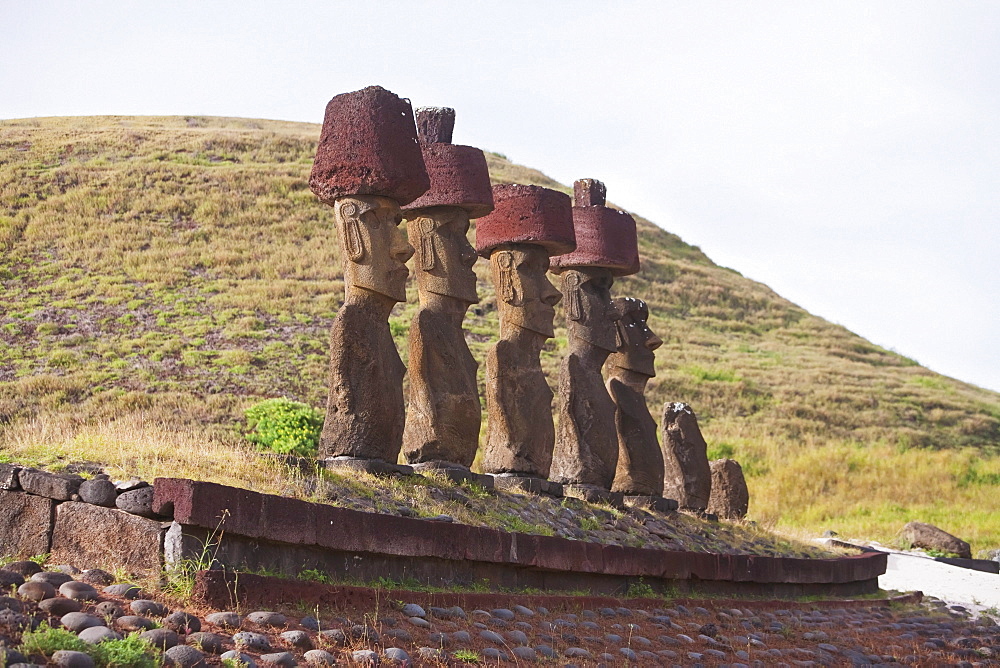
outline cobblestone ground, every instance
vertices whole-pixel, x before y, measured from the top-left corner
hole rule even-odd
[[[951,609],[936,600],[921,604],[878,601],[797,603],[706,600],[700,602],[642,601],[610,607],[585,608],[572,597],[560,598],[559,609],[518,605],[516,595],[496,595],[497,608],[426,607],[393,597],[406,593],[386,591],[379,607],[305,616],[269,611],[214,611],[191,608],[179,611],[162,598],[129,584],[104,585],[111,576],[95,570],[76,574],[77,580],[61,572],[17,573],[2,570],[4,586],[12,595],[0,597],[0,654],[6,653],[6,665],[55,665],[86,668],[94,664],[86,653],[75,651],[44,656],[20,647],[24,630],[43,623],[68,629],[88,643],[106,642],[136,632],[164,650],[165,665],[195,666],[222,665],[225,658],[238,658],[249,666],[340,665],[511,665],[543,662],[551,665],[780,666],[904,664],[909,665],[1000,665],[1000,628],[990,616],[970,617],[965,609]]]

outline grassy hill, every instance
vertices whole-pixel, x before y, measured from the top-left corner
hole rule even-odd
[[[214,117],[89,117],[0,120],[0,456],[16,457],[45,451],[51,460],[91,452],[123,451],[152,432],[177,434],[176,444],[230,439],[245,407],[264,397],[286,396],[323,406],[328,328],[343,298],[340,254],[331,210],[317,201],[306,184],[320,126],[312,124]],[[784,529],[827,530],[889,541],[909,518],[935,523],[974,542],[974,550],[1000,546],[1000,395],[938,374],[809,313],[733,270],[714,265],[698,248],[639,218],[642,273],[616,282],[615,295],[644,297],[651,305],[651,325],[664,341],[648,396],[656,418],[664,401],[686,401],[694,406],[714,456],[730,455],[743,462],[751,487],[751,516]],[[479,360],[495,338],[498,317],[484,262],[478,264],[482,301],[467,320],[468,338]],[[489,154],[494,181],[534,183],[569,191],[538,172]],[[417,300],[412,284],[409,303],[398,307],[391,320],[396,333],[405,334]],[[562,326],[543,356],[551,371],[567,345]]]

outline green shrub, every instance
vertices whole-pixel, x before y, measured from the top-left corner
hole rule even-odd
[[[139,637],[139,633],[133,633],[120,640],[110,640],[91,646],[88,651],[94,659],[97,666],[101,668],[155,668],[160,665],[159,652],[154,646],[147,641]]]
[[[44,621],[35,631],[25,631],[22,636],[20,651],[26,655],[42,655],[49,659],[56,651],[65,650],[84,652],[92,647],[81,640],[74,634],[66,629],[49,627]]]
[[[320,411],[300,402],[296,402],[285,398],[277,398],[263,401],[249,408],[245,414],[248,430],[245,437],[262,449],[279,453],[307,457],[315,456],[318,450],[319,439],[323,424],[323,416]]]

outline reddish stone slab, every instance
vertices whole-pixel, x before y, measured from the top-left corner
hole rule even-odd
[[[609,269],[613,275],[622,276],[633,274],[639,271],[639,260],[636,223],[630,214],[604,205],[604,186],[601,182],[591,179],[576,181],[575,188],[576,205],[572,209],[576,241],[576,248],[573,252],[551,258],[553,270],[566,269],[576,267],[603,267]]]
[[[52,538],[51,557],[57,563],[71,563],[82,568],[121,568],[131,573],[138,574],[158,573],[163,566],[162,541],[165,530],[163,522],[138,516],[119,510],[78,502],[67,502],[58,505]]]
[[[479,218],[488,214],[495,208],[486,158],[481,150],[473,147],[446,143],[422,143],[421,147],[424,161],[430,178],[431,186],[428,191],[405,207],[406,211],[437,206],[455,206],[466,210],[471,218]]]
[[[158,478],[154,481],[153,512],[165,516],[172,516],[176,522],[213,530],[218,529],[253,538],[263,537],[264,529],[262,525],[263,495],[252,491],[206,482],[198,482],[184,479]]]
[[[17,556],[25,558],[49,552],[55,502],[51,499],[16,491],[0,490],[0,556]]]
[[[378,86],[372,86],[361,90],[337,95],[327,105],[321,134],[310,177],[310,187],[320,200],[331,205],[339,197],[350,195],[373,195],[389,197],[404,206],[416,199],[430,187],[430,181],[424,166],[410,102]]]
[[[487,257],[498,246],[512,243],[540,245],[552,256],[571,252],[576,246],[571,201],[567,194],[538,186],[514,184],[495,185],[492,190],[495,207],[492,213],[479,219],[476,226],[476,249],[483,257]]]

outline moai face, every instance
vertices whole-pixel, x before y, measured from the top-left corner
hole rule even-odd
[[[502,322],[535,332],[547,338],[553,338],[554,307],[563,297],[546,276],[549,266],[549,254],[543,247],[527,244],[514,244],[494,251],[490,257],[494,284],[497,290],[499,315]]]
[[[476,289],[477,278],[472,268],[479,256],[468,240],[469,214],[460,207],[442,206],[417,211],[407,222],[407,230],[410,242],[416,250],[416,276],[419,291],[448,296],[469,304],[477,303],[479,299]]]
[[[630,370],[649,377],[655,376],[655,350],[662,346],[662,340],[647,326],[648,308],[644,301],[633,298],[620,298],[615,301],[615,306],[622,316],[617,324],[618,351],[610,358],[609,363],[613,366]]]
[[[606,268],[581,268],[562,271],[562,291],[566,301],[565,306],[570,336],[582,340],[595,347],[613,353],[617,348],[615,323],[621,316],[611,301],[610,291],[614,278]]]
[[[339,225],[345,260],[345,282],[349,289],[353,287],[362,288],[388,297],[397,302],[406,301],[405,286],[408,273],[405,263],[415,252],[398,227],[402,217],[398,203],[390,198],[378,196],[347,196],[336,199],[335,212]]]

